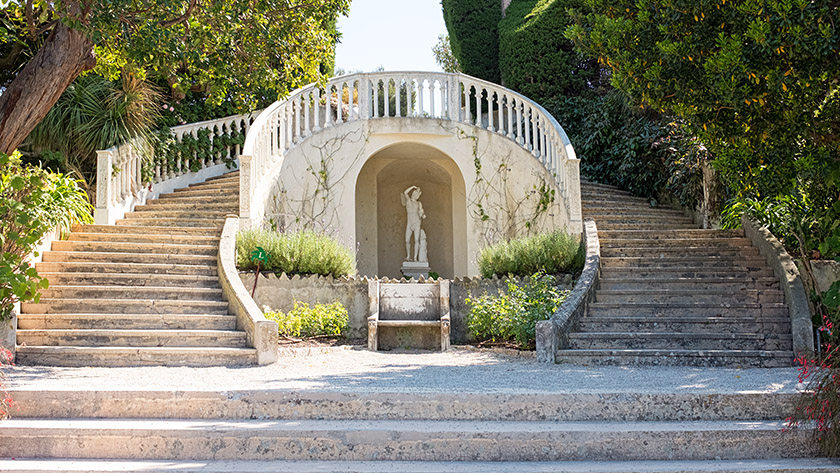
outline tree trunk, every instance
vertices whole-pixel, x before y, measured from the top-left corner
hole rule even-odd
[[[43,119],[65,90],[80,73],[93,68],[96,62],[93,50],[93,43],[82,33],[59,23],[50,34],[43,45],[4,92],[0,96],[0,152],[8,154],[15,150],[28,136],[34,127]]]

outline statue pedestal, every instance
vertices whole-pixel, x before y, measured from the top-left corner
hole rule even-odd
[[[420,262],[404,261],[401,267],[401,271],[406,278],[414,278],[418,279],[421,275],[425,278],[429,277],[430,266],[429,266],[428,262]]]

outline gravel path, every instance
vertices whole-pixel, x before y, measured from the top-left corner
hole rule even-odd
[[[195,391],[268,390],[371,392],[518,393],[560,393],[577,392],[600,393],[726,393],[749,392],[793,392],[798,388],[796,368],[766,369],[695,368],[687,367],[588,367],[573,365],[552,365],[536,363],[534,357],[507,350],[480,350],[469,347],[455,347],[446,353],[398,351],[373,353],[358,347],[282,348],[279,362],[268,366],[228,368],[150,367],[122,368],[71,368],[24,366],[6,368],[7,383],[10,388],[40,390],[173,390]]]

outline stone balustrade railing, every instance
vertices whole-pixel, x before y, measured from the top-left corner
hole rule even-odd
[[[261,215],[252,215],[253,199],[262,192],[261,179],[268,178],[267,170],[279,161],[285,153],[318,131],[347,122],[390,117],[410,117],[442,119],[479,127],[506,137],[533,155],[552,174],[572,220],[580,221],[579,162],[565,132],[559,124],[543,107],[518,93],[495,84],[462,74],[415,72],[378,72],[352,74],[331,79],[324,87],[313,84],[294,91],[289,97],[266,108],[255,120],[247,136],[240,158],[241,174],[240,216],[246,226]]]
[[[236,115],[223,118],[173,127],[169,131],[170,138],[158,144],[143,144],[137,140],[105,150],[98,151],[96,208],[95,221],[100,224],[112,224],[135,206],[160,193],[217,175],[237,166],[236,158],[240,153],[252,120],[252,115]]]

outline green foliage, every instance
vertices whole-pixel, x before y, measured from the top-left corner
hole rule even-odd
[[[601,69],[597,61],[583,56],[574,50],[574,44],[560,33],[570,24],[566,9],[581,6],[584,0],[514,0],[507,9],[505,16],[499,24],[499,64],[502,80],[505,85],[540,103],[548,99],[579,95],[586,90],[599,87],[601,78]]]
[[[498,25],[501,18],[501,6],[498,0],[441,0],[444,19],[449,35],[452,52],[459,64],[463,73],[499,84],[501,79],[499,68],[499,48]]]
[[[336,16],[348,13],[350,0],[320,0],[300,2],[286,0],[189,2],[174,0],[140,3],[130,0],[95,2],[81,6],[76,2],[49,2],[37,0],[30,2],[34,28],[30,29],[24,19],[24,2],[13,2],[4,8],[0,31],[3,36],[39,44],[58,23],[80,31],[94,44],[97,63],[95,73],[114,80],[127,72],[165,86],[177,97],[183,97],[189,91],[204,93],[210,101],[217,104],[227,101],[239,108],[253,107],[265,99],[272,101],[303,85],[320,79],[331,70],[336,39],[340,36],[335,27]],[[27,56],[9,66],[18,68]]]
[[[449,35],[438,35],[438,42],[433,46],[432,50],[436,63],[446,72],[450,73],[461,72],[461,69],[457,59],[454,55],[452,51]]]
[[[187,168],[183,170],[197,171],[201,168],[201,164],[219,159],[229,168],[233,168],[236,164],[236,150],[244,144],[245,138],[244,132],[239,129],[236,121],[232,121],[223,125],[220,130],[218,126],[211,128],[200,128],[195,136],[188,134],[176,138],[168,127],[160,128],[152,137],[153,159],[144,163],[144,181],[150,181],[154,173],[154,169],[157,165],[163,170],[180,170],[179,166]]]
[[[249,257],[257,247],[263,247],[268,253],[267,261],[260,269],[264,271],[284,272],[289,275],[298,274],[304,275],[313,274],[338,277],[355,273],[355,254],[332,237],[307,230],[293,233],[280,233],[268,230],[255,229],[242,231],[237,235],[237,266],[244,270],[256,269],[256,263]]]
[[[0,346],[0,420],[8,418],[10,408],[14,402],[5,388],[5,382],[6,376],[2,369],[4,365],[8,365],[12,364],[13,354],[8,350]]]
[[[64,175],[50,173],[39,168],[22,164],[18,155],[7,156],[0,154],[0,231],[0,299],[0,321],[8,319],[15,303],[39,299],[39,290],[48,287],[48,281],[40,277],[33,266],[26,260],[47,232],[57,227],[66,231],[76,222],[92,223],[91,207],[84,192],[78,182]]]
[[[295,301],[293,309],[287,313],[279,312],[272,312],[265,314],[266,318],[278,322],[279,335],[293,337],[342,336],[346,334],[349,324],[349,315],[347,309],[338,301],[328,304],[316,304],[311,308],[306,302]]]
[[[488,278],[494,275],[505,276],[527,276],[539,272],[549,274],[555,274],[578,271],[582,267],[580,255],[583,251],[583,246],[577,238],[559,230],[554,232],[527,237],[499,243],[484,248],[479,255],[478,262],[479,269],[483,277]]]
[[[496,296],[491,296],[486,293],[479,297],[465,299],[469,309],[467,320],[467,326],[470,333],[480,341],[513,341],[522,349],[533,349],[535,345],[535,328],[538,321],[549,319],[570,292],[558,290],[552,277],[541,273],[534,273],[522,285],[509,280],[507,284],[507,292]]]
[[[62,171],[73,172],[83,179],[85,187],[91,192],[94,188],[97,160],[96,151],[110,148],[137,138],[148,138],[151,128],[159,117],[159,93],[147,83],[125,74],[119,82],[111,82],[97,75],[91,74],[79,78],[71,84],[48,114],[34,129],[25,143],[31,150],[32,159],[45,160]]]

